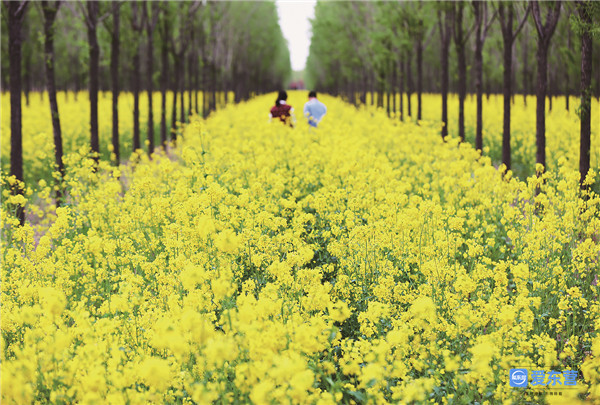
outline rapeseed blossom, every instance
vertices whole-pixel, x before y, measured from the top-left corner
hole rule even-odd
[[[517,366],[540,370],[578,370],[577,391],[564,390],[564,398],[600,400],[599,265],[600,197],[591,191],[581,194],[572,152],[563,160],[553,157],[543,180],[514,177],[466,144],[451,138],[441,141],[435,121],[404,122],[388,119],[383,111],[369,107],[354,108],[337,99],[323,96],[330,112],[316,132],[300,121],[294,129],[265,122],[263,111],[272,96],[261,96],[250,102],[224,108],[206,120],[195,119],[182,129],[177,149],[148,156],[141,154],[117,168],[101,160],[96,170],[85,149],[70,149],[65,179],[68,204],[52,212],[48,178],[24,197],[28,218],[41,218],[19,227],[12,214],[19,200],[2,199],[2,402],[161,403],[513,403],[522,402],[524,393],[508,386],[508,370]],[[532,394],[532,402],[552,402],[548,394]],[[290,92],[290,104],[300,105],[303,94]],[[15,179],[3,176],[3,187],[17,186]],[[547,121],[550,133],[561,132],[551,120]],[[516,108],[514,120],[525,120],[525,114]],[[564,151],[574,150],[572,143],[564,143]]]

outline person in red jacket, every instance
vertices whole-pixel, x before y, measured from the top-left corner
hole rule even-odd
[[[285,124],[289,124],[293,128],[293,108],[286,103],[287,98],[287,94],[284,90],[280,90],[275,105],[270,110],[270,118],[279,118],[280,121]]]

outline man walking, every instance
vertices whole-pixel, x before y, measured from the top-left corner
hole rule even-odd
[[[309,97],[309,101],[305,103],[304,110],[304,115],[307,117],[309,125],[316,127],[326,113],[328,108],[321,102],[317,100],[317,96],[315,91],[310,91],[308,97]]]

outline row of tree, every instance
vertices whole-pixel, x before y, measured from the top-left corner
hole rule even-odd
[[[55,168],[64,175],[61,122],[56,96],[56,91],[77,91],[87,88],[90,102],[90,146],[93,153],[100,154],[98,120],[110,117],[98,117],[98,93],[103,90],[112,92],[112,145],[117,164],[120,160],[118,98],[121,91],[131,91],[134,97],[133,122],[133,151],[142,146],[139,113],[139,93],[148,92],[149,113],[147,126],[148,154],[154,151],[154,119],[151,93],[157,89],[161,92],[160,140],[164,148],[170,136],[175,140],[177,121],[185,122],[192,113],[207,115],[216,108],[220,98],[227,102],[227,94],[233,90],[236,102],[247,99],[253,94],[273,91],[281,88],[291,73],[289,50],[278,23],[276,7],[273,2],[164,1],[64,2],[59,0],[35,2],[21,1],[2,1],[2,62],[1,79],[3,91],[9,88],[11,99],[11,174],[23,181],[21,94],[28,103],[30,91],[48,91],[55,144]],[[171,131],[168,130],[166,92],[174,92],[171,108]],[[59,193],[57,203],[62,199]]]
[[[515,89],[520,85],[525,103],[532,92],[531,84],[537,79],[536,161],[545,167],[545,105],[547,96],[581,94],[581,141],[580,170],[582,183],[589,170],[591,101],[592,89],[600,98],[600,59],[592,60],[593,36],[600,32],[600,3],[589,1],[571,3],[551,2],[486,2],[482,1],[430,2],[330,2],[318,1],[312,26],[313,38],[307,63],[307,73],[309,85],[347,98],[352,103],[365,103],[367,91],[372,93],[371,101],[383,107],[386,96],[388,114],[396,111],[396,93],[408,94],[406,108],[408,116],[413,116],[410,94],[417,93],[416,119],[422,119],[421,95],[423,91],[442,93],[441,120],[444,124],[441,131],[443,138],[448,134],[447,96],[450,90],[459,94],[458,137],[465,140],[464,101],[468,91],[476,93],[477,107],[475,147],[481,150],[483,146],[482,93],[499,92],[504,94],[503,163],[511,169],[510,126],[510,111]],[[404,119],[403,97],[400,97],[399,116]],[[592,79],[592,64],[598,74]],[[564,106],[569,109],[569,97]],[[455,57],[450,56],[453,47]],[[517,71],[521,80],[517,81]]]

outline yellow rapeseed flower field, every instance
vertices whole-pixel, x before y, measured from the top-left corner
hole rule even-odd
[[[53,132],[47,93],[31,93],[28,106],[23,96],[22,106],[23,112],[23,153],[25,180],[28,185],[36,184],[41,178],[50,183],[55,162]],[[87,92],[58,92],[57,96],[63,141],[64,154],[68,154],[79,150],[82,146],[90,147],[90,106]],[[133,116],[133,95],[129,93],[122,93],[119,98],[119,124],[121,157],[127,159],[132,152]],[[111,159],[112,111],[112,96],[110,92],[100,92],[98,102],[100,149],[101,157],[107,160]],[[1,141],[2,162],[2,171],[9,173],[10,162],[10,94],[6,92],[1,94],[1,114],[0,127],[3,135]],[[145,132],[148,124],[148,101],[146,93],[140,93],[140,113],[141,143],[147,151]],[[160,143],[160,110],[161,93],[153,93],[153,110],[155,145]],[[173,95],[170,91],[167,95],[167,106],[171,106]],[[167,109],[168,130],[171,123],[171,109]],[[185,103],[188,100],[186,92]]]
[[[437,121],[399,123],[373,107],[356,109],[334,97],[321,96],[329,111],[317,129],[310,128],[301,115],[305,92],[290,92],[289,103],[296,108],[297,125],[293,129],[267,119],[275,95],[259,96],[249,102],[227,106],[205,121],[196,119],[184,128],[178,147],[169,154],[142,155],[117,168],[102,160],[97,171],[83,148],[67,157],[67,201],[47,223],[18,227],[11,213],[17,203],[29,209],[48,197],[50,185],[41,183],[28,202],[5,196],[2,205],[2,401],[6,403],[273,403],[323,404],[354,403],[575,403],[584,399],[600,402],[600,286],[600,197],[592,192],[580,195],[574,149],[569,142],[544,175],[520,180],[502,172],[467,143],[441,141]],[[576,384],[530,389],[511,388],[508,375],[510,368],[578,373]],[[3,188],[15,179],[2,177]],[[598,171],[597,154],[592,166]]]

